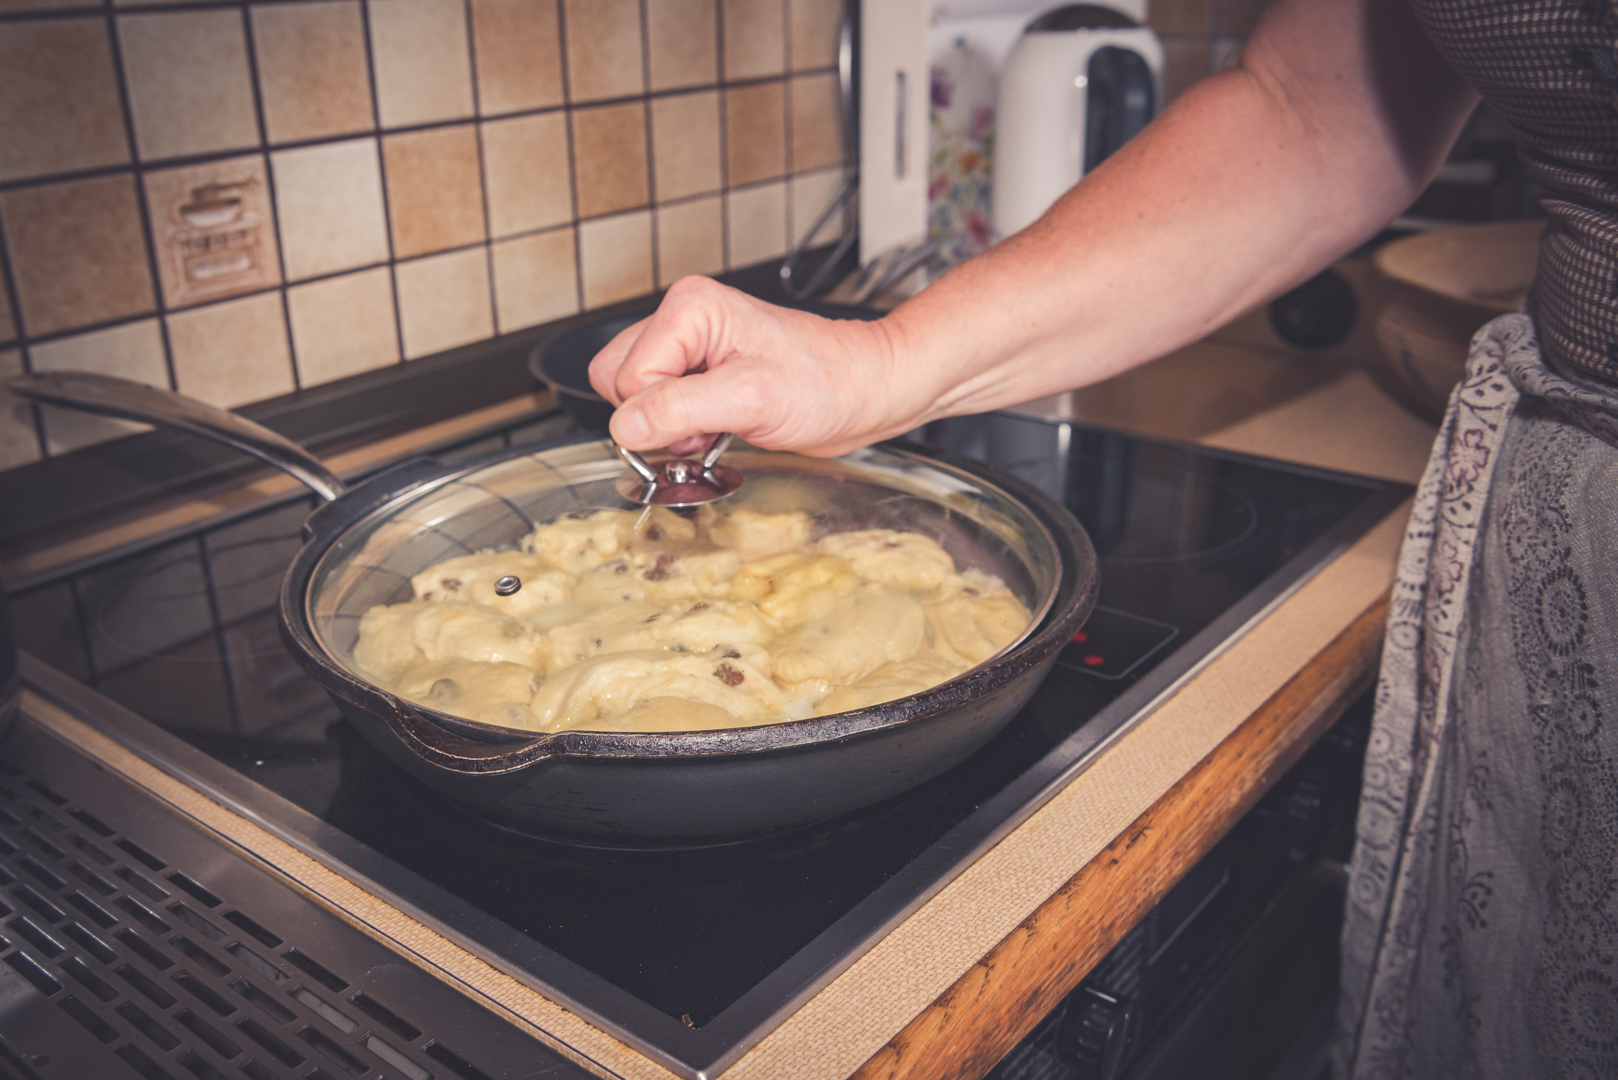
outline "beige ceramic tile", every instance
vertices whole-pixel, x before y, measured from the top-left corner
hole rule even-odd
[[[395,258],[405,258],[477,242],[484,239],[483,201],[476,128],[471,124],[384,136],[382,147]]]
[[[482,126],[485,183],[488,195],[490,230],[495,238],[561,224],[571,218],[572,197],[569,178],[566,119],[559,111],[537,115],[485,122]]]
[[[227,409],[287,393],[295,388],[281,293],[270,292],[169,315],[167,323],[177,389],[182,393]]]
[[[724,270],[723,198],[717,195],[657,209],[658,269],[658,287],[667,287],[681,277],[692,274],[713,275]]]
[[[725,127],[728,186],[739,186],[779,176],[785,171],[785,144],[784,83],[776,81],[725,90]]]
[[[260,88],[268,139],[272,144],[333,136],[370,130],[374,121],[360,0],[325,0],[312,3],[276,5],[257,4],[250,8]]]
[[[276,188],[276,203],[288,279],[295,280],[385,261],[388,257],[388,244],[376,140],[364,139],[279,151],[270,156]]]
[[[172,308],[273,286],[281,281],[276,240],[264,159],[257,154],[208,164],[147,173],[143,182],[165,306]]]
[[[791,81],[791,171],[800,172],[841,164],[844,157],[842,106],[838,77],[831,74],[794,77]]]
[[[724,0],[722,7],[723,60],[725,79],[730,80],[749,79],[781,74],[785,69],[785,21],[784,0]]]
[[[396,363],[400,358],[391,273],[386,266],[291,287],[286,292],[295,360],[300,384],[307,388]]]
[[[570,101],[587,102],[639,94],[645,89],[639,0],[564,0],[565,33]]]
[[[1164,92],[1166,102],[1172,101],[1187,88],[1209,74],[1210,48],[1206,42],[1178,41],[1165,41],[1164,46],[1165,55]]]
[[[648,210],[580,223],[579,229],[580,257],[584,307],[590,309],[653,292],[654,288],[651,243],[652,219]]]
[[[30,363],[35,372],[70,370],[117,376],[165,389],[170,389],[160,327],[156,318],[36,345],[29,350]],[[148,426],[93,416],[72,410],[43,406],[42,411],[48,453],[55,455],[136,432],[148,430]]]
[[[5,380],[23,371],[20,352],[13,350],[0,350],[0,469],[9,469],[38,460],[42,455],[34,419],[34,412],[30,403],[8,392],[4,386]]]
[[[130,159],[106,24],[101,18],[0,23],[0,139],[0,181],[121,163]]]
[[[807,232],[841,189],[844,174],[842,168],[832,168],[793,177],[790,182],[789,195],[792,223],[792,239],[794,244],[804,241]],[[811,244],[825,244],[836,240],[843,235],[844,215],[842,211],[834,211],[814,236]]]
[[[727,195],[729,254],[728,265],[734,269],[781,257],[786,251],[786,216],[787,186],[784,181],[731,191]]]
[[[789,0],[789,49],[791,70],[799,71],[837,66],[841,31],[846,0]]]
[[[242,14],[237,9],[120,16],[118,27],[138,151],[143,161],[256,146],[258,135]]]
[[[719,190],[721,186],[718,91],[708,91],[652,99],[651,106],[653,133],[655,189],[657,200],[661,202]]]
[[[1235,35],[1244,37],[1250,33],[1269,4],[1269,0],[1222,0],[1219,6],[1216,32],[1225,35]]]
[[[656,0],[646,8],[649,43],[649,63],[651,90],[661,90],[710,85],[718,80],[717,58],[718,26],[715,0]]]
[[[472,0],[472,16],[480,115],[487,116],[558,105],[564,102],[558,0]]]
[[[1213,31],[1215,0],[1152,0],[1148,8],[1147,23],[1156,33],[1168,35],[1208,35]],[[1234,2],[1234,0],[1219,0],[1222,4]]]
[[[469,117],[473,112],[473,93],[466,12],[463,0],[369,0],[368,6],[379,115],[384,128],[415,125]]]
[[[649,201],[649,183],[646,152],[645,105],[640,100],[620,104],[575,110],[573,116],[574,164],[580,217],[591,217],[643,206]]]
[[[495,243],[491,246],[498,332],[505,333],[575,314],[579,309],[574,229],[564,228],[548,232]]]
[[[151,311],[155,303],[133,177],[117,175],[10,191],[0,195],[0,217],[4,223],[25,331],[37,336]]]
[[[10,12],[58,10],[77,8],[100,7],[98,0],[0,0],[0,12]]]
[[[405,359],[414,359],[491,337],[494,333],[487,251],[481,246],[395,265]]]

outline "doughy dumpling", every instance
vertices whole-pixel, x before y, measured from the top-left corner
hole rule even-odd
[[[440,711],[482,722],[505,726],[527,726],[535,679],[529,668],[513,663],[489,663],[451,659],[427,662],[405,670],[395,681],[395,688],[402,696]]]
[[[719,654],[678,654],[656,651],[601,655],[573,665],[544,680],[531,702],[532,723],[545,731],[589,727],[624,716],[637,706],[658,697],[675,697],[723,709],[740,726],[780,721],[787,699],[768,677],[739,657]]]
[[[573,576],[552,567],[543,557],[521,552],[491,552],[451,558],[411,578],[416,599],[420,601],[464,601],[488,606],[507,615],[528,616],[550,605],[568,601],[573,588]],[[494,582],[507,575],[519,577],[521,588],[509,597],[495,593]]]
[[[731,582],[729,592],[731,598],[756,604],[761,612],[785,629],[825,614],[862,585],[861,579],[844,560],[825,556],[781,555],[746,564]]]
[[[583,574],[627,552],[636,540],[686,542],[696,539],[696,525],[664,508],[654,508],[642,522],[640,514],[618,510],[603,510],[584,517],[569,517],[537,526],[522,542],[522,549],[541,556],[556,566],[572,574]],[[635,530],[638,522],[642,528],[638,536]]]
[[[911,596],[894,589],[868,584],[839,602],[823,616],[808,620],[769,644],[774,678],[786,685],[814,682],[821,685],[820,694],[833,687],[853,683],[887,662],[911,658],[924,643],[925,617],[921,605]]]
[[[918,693],[944,682],[965,670],[962,666],[952,663],[933,653],[924,651],[911,658],[883,665],[849,686],[838,688],[815,704],[816,716],[867,707]]]
[[[425,661],[454,659],[519,664],[531,669],[544,669],[545,647],[541,635],[529,624],[480,605],[457,602],[417,602],[370,609],[362,618],[355,654],[356,663],[371,674],[392,682],[406,668]]]
[[[800,511],[774,514],[766,514],[746,509],[738,509],[720,517],[709,525],[709,536],[716,545],[733,550],[746,562],[786,553],[799,552],[805,549],[811,539],[811,522],[808,514]]]
[[[814,549],[824,554],[837,556],[847,561],[861,578],[919,592],[926,592],[936,587],[955,572],[953,558],[934,541],[922,535],[886,529],[875,529],[831,534],[818,541]]]
[[[925,604],[928,618],[933,628],[933,647],[940,655],[965,667],[975,666],[991,658],[1014,641],[1028,625],[1032,614],[1009,590],[995,580],[974,570],[945,583]]]

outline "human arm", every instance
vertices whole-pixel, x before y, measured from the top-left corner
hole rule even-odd
[[[592,384],[617,405],[613,436],[632,449],[649,449],[712,431],[734,431],[755,445],[833,455],[945,416],[984,411],[1100,380],[1196,340],[1256,304],[1296,284],[1370,236],[1414,199],[1438,166],[1477,99],[1433,51],[1404,0],[1277,0],[1254,30],[1239,67],[1200,82],[1026,229],[955,269],[879,322],[832,322],[763,304],[700,278],[677,282],[653,317],[616,338],[592,364]]]

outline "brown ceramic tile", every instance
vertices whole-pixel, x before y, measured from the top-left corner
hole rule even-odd
[[[1221,0],[1218,15],[1216,33],[1227,35],[1245,36],[1250,33],[1269,4],[1269,0]]]
[[[8,392],[4,385],[8,378],[23,371],[20,352],[13,350],[0,350],[0,469],[9,469],[38,460],[42,455],[34,420],[33,408],[28,402]]]
[[[653,292],[654,286],[651,245],[652,220],[650,210],[582,222],[579,227],[580,264],[585,309],[591,309]]]
[[[491,337],[494,333],[487,253],[482,246],[397,264],[395,268],[405,359],[414,359]]]
[[[649,201],[648,173],[646,151],[645,108],[641,101],[575,110],[573,115],[574,163],[580,217],[591,217],[643,206]]]
[[[160,328],[156,318],[36,345],[29,350],[30,363],[35,372],[71,370],[118,376],[167,390],[169,386]],[[77,411],[44,406],[42,410],[48,452],[55,455],[135,432],[148,430],[148,426],[93,416]]]
[[[537,115],[485,122],[482,126],[485,181],[488,194],[491,235],[501,237],[564,223],[571,218],[572,197],[569,179],[566,120],[559,111]]]
[[[287,393],[295,388],[281,295],[275,291],[169,315],[167,323],[177,389],[182,393],[227,409]]]
[[[667,287],[681,277],[692,274],[713,275],[724,270],[723,198],[718,195],[658,208],[657,213],[658,263],[658,287]]]
[[[154,297],[132,176],[120,175],[14,190],[0,195],[0,216],[4,222],[20,303],[23,328],[35,336],[151,311]]]
[[[792,240],[794,244],[804,241],[807,232],[841,189],[843,181],[843,169],[832,168],[793,177],[790,183],[789,197],[792,221]],[[825,244],[836,240],[843,235],[844,214],[840,211],[834,211],[814,236],[812,244]]]
[[[1148,10],[1147,23],[1156,33],[1168,35],[1206,35],[1212,32],[1214,27],[1214,0],[1151,0]],[[1222,0],[1224,4],[1233,0]]]
[[[276,190],[276,205],[288,279],[297,280],[387,260],[388,244],[376,140],[366,139],[280,151],[270,155]]]
[[[785,21],[784,0],[724,0],[722,7],[722,28],[724,75],[727,80],[749,79],[781,74],[785,69]]]
[[[721,185],[719,122],[719,98],[716,90],[654,99],[651,103],[653,131],[655,190],[658,201],[663,202],[719,190]]]
[[[559,105],[564,101],[558,0],[471,0],[480,114],[486,116]]]
[[[436,122],[472,116],[473,100],[467,21],[463,0],[386,0],[368,5],[379,114],[384,128]]]
[[[789,0],[790,65],[792,70],[797,71],[837,66],[839,43],[845,0]]]
[[[727,162],[726,184],[737,186],[779,176],[785,171],[784,83],[776,81],[725,90],[725,127]]]
[[[1164,43],[1165,58],[1164,81],[1164,94],[1166,103],[1172,101],[1183,91],[1209,73],[1210,51],[1207,42],[1190,42],[1168,41]]]
[[[776,182],[727,192],[727,209],[729,249],[728,265],[733,269],[780,257],[786,250],[786,214],[787,186],[785,182]]]
[[[121,163],[130,159],[106,26],[102,19],[36,21],[0,24],[0,148],[0,181]]]
[[[392,364],[400,360],[390,268],[380,267],[288,288],[287,299],[295,358],[300,384],[306,388]]]
[[[717,54],[718,26],[715,0],[657,0],[646,7],[649,42],[649,62],[651,90],[663,90],[714,84],[718,77]]]
[[[498,332],[505,333],[575,314],[579,307],[574,231],[571,227],[495,243],[491,246]]]
[[[575,102],[595,101],[641,93],[644,89],[640,7],[638,0],[564,0],[568,78],[571,100]]]
[[[255,146],[259,139],[253,100],[242,14],[236,9],[120,16],[118,28],[138,150],[143,161]]]
[[[76,8],[95,8],[101,6],[98,0],[0,0],[0,12],[14,12],[48,10],[60,10]]]
[[[483,204],[476,129],[471,123],[459,126],[386,136],[383,141],[386,188],[396,258],[406,258],[484,240]]]
[[[280,282],[279,262],[264,159],[257,154],[204,165],[152,172],[144,177],[148,213],[165,306],[172,308],[264,288]]]
[[[791,171],[800,172],[843,163],[844,153],[842,107],[838,77],[832,74],[793,77],[791,81]]]
[[[364,28],[358,0],[326,0],[322,2],[281,5],[255,5],[250,9],[267,136],[272,144],[367,131],[373,127],[372,99],[365,51]]]

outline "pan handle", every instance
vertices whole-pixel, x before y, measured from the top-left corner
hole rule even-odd
[[[300,480],[325,502],[333,502],[346,490],[343,482],[316,458],[294,442],[261,425],[240,416],[184,396],[125,379],[85,372],[58,372],[16,375],[6,382],[7,389],[25,398],[91,413],[158,425],[194,434],[250,454]]]
[[[486,743],[449,732],[425,718],[403,703],[394,709],[382,711],[382,717],[390,731],[417,756],[446,771],[470,775],[489,775],[515,771],[551,754],[548,748],[551,739],[545,735],[527,742],[506,744]]]

